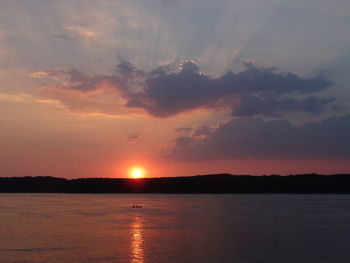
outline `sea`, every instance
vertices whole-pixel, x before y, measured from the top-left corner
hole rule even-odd
[[[307,195],[293,194],[234,195],[128,194],[0,194],[0,263],[7,263],[196,263],[350,263],[350,195]]]

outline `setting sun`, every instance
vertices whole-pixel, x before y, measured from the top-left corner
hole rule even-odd
[[[141,178],[145,177],[145,173],[146,173],[144,168],[142,167],[132,167],[129,171],[130,178],[131,177],[137,179],[137,178]]]

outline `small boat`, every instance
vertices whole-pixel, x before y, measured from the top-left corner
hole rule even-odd
[[[142,206],[138,205],[133,205],[132,208],[142,208]]]

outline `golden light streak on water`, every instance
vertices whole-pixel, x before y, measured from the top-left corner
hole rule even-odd
[[[131,228],[131,263],[144,263],[144,258],[143,241],[144,243],[143,236],[143,225],[142,221],[139,217],[135,217]]]

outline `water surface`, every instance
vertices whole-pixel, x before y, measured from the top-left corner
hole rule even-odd
[[[345,195],[130,195],[24,194],[0,194],[0,263],[123,263],[127,262],[140,263],[230,262],[255,263],[295,263],[350,262],[350,196]],[[138,204],[143,208],[131,208]]]

